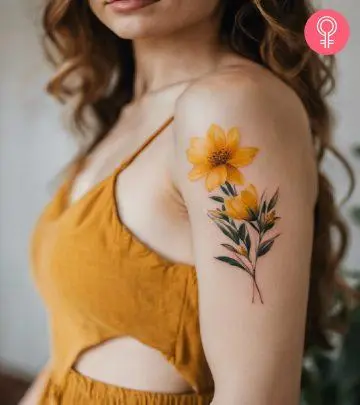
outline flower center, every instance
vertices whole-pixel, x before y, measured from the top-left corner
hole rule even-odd
[[[212,152],[212,154],[208,156],[208,160],[212,167],[223,165],[227,163],[231,156],[231,155],[230,151],[224,148]]]

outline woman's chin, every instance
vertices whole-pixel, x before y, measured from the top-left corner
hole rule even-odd
[[[168,25],[160,15],[153,12],[145,12],[143,11],[127,13],[117,13],[110,9],[105,9],[101,12],[97,13],[97,17],[112,31],[121,38],[133,40],[142,38],[146,38],[159,35],[160,31],[164,31],[164,28]]]
[[[155,36],[154,34],[143,29],[136,30],[132,29],[116,29],[116,27],[113,31],[120,39],[133,40],[148,39]]]
[[[124,24],[123,22],[120,24],[108,25],[109,28],[120,38],[129,40],[133,40],[154,38],[166,35],[171,33],[163,30],[162,31],[161,27],[147,26],[141,23],[133,22],[130,24]]]

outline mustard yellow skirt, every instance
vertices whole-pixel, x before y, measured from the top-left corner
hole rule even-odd
[[[50,381],[45,391],[42,399],[39,405],[210,405],[213,395],[212,393],[203,394],[191,393],[182,394],[164,393],[157,393],[146,391],[124,388],[106,384],[84,376],[71,369],[65,378],[64,384],[60,387],[54,384]]]

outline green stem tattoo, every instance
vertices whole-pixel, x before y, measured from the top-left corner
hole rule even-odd
[[[278,189],[269,200],[264,193],[258,200],[257,192],[254,186],[250,186],[243,192],[237,190],[236,186],[225,183],[225,186],[220,187],[222,194],[209,197],[219,205],[215,210],[209,210],[208,215],[211,220],[217,225],[219,229],[230,241],[221,245],[227,250],[228,255],[215,257],[218,261],[224,262],[245,272],[252,278],[252,303],[255,303],[256,295],[257,292],[261,304],[264,304],[264,299],[257,280],[257,266],[259,259],[270,251],[278,234],[269,237],[270,232],[280,218],[276,214],[275,208],[279,197]]]

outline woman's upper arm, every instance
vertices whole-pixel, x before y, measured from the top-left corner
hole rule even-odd
[[[208,90],[206,86],[192,89],[178,101],[175,121],[176,155],[174,170],[176,183],[182,194],[190,217],[199,289],[200,328],[205,353],[215,381],[215,404],[288,405],[295,404],[299,386],[312,245],[313,221],[313,209],[316,198],[316,167],[307,118],[299,101],[291,91],[276,92],[251,82],[241,86],[232,85]]]
[[[39,373],[26,393],[19,403],[19,405],[35,405],[39,404],[41,398],[45,390],[49,380],[51,371],[51,366],[50,361],[43,367],[40,373]]]

